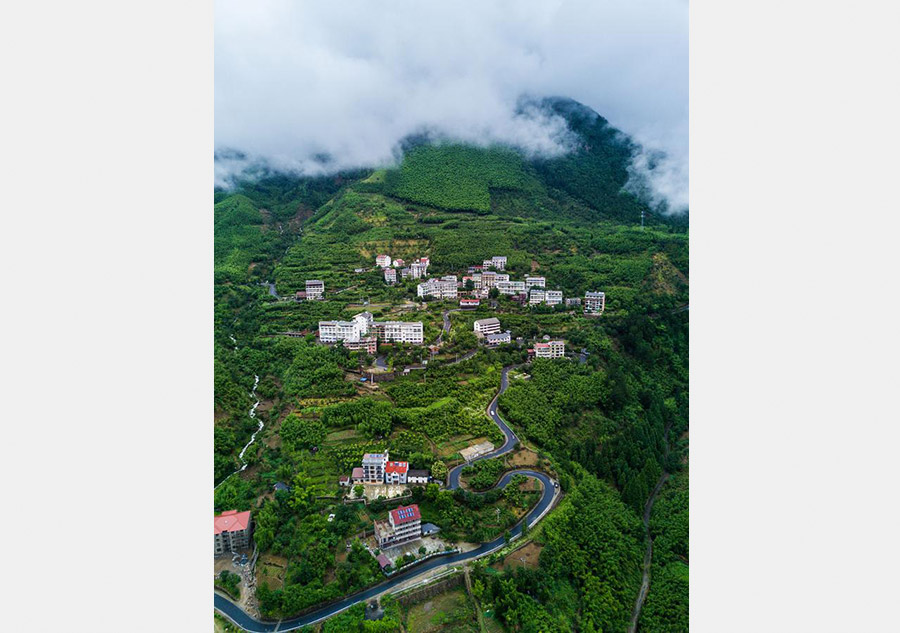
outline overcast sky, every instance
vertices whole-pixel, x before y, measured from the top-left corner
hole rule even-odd
[[[588,105],[650,150],[663,151],[669,156],[653,174],[654,191],[676,208],[687,205],[688,113],[688,3],[684,0],[470,1],[300,2],[293,0],[217,0],[215,18],[215,129],[217,149],[237,149],[281,168],[311,172],[322,167],[310,157],[328,153],[335,168],[389,164],[396,154],[397,142],[409,134],[429,128],[468,142],[511,142],[534,154],[565,151],[565,129],[558,120],[514,114],[519,96],[567,96]],[[233,166],[220,162],[216,174],[221,180]],[[645,157],[637,158],[636,168],[646,167]]]

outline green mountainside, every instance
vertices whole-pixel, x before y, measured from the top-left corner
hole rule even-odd
[[[498,406],[524,443],[516,455],[557,476],[566,497],[527,537],[540,551],[538,566],[507,569],[503,557],[475,565],[473,595],[497,625],[511,631],[620,631],[627,628],[640,586],[646,535],[642,522],[644,506],[662,473],[671,473],[655,504],[648,532],[655,541],[650,589],[638,631],[687,630],[688,237],[686,221],[657,215],[623,189],[632,143],[593,112],[567,99],[543,102],[566,118],[582,143],[572,154],[549,160],[530,160],[507,148],[479,148],[454,144],[419,144],[408,148],[398,168],[311,178],[271,175],[215,195],[215,452],[216,510],[253,509],[260,555],[257,595],[263,615],[277,619],[370,585],[381,577],[373,558],[361,546],[345,547],[355,533],[386,515],[385,501],[351,509],[326,497],[343,494],[336,481],[368,451],[390,449],[392,458],[409,460],[411,468],[439,469],[454,462],[460,449],[482,439],[499,440],[483,409],[499,388],[501,367],[526,362],[529,343],[545,336],[564,339],[574,358],[535,361],[514,375]],[[382,252],[407,261],[430,256],[429,276],[465,275],[468,267],[494,255],[506,255],[512,280],[536,273],[569,298],[597,289],[607,293],[604,315],[588,318],[577,308],[520,305],[503,296],[470,312],[451,314],[452,328],[435,356],[420,346],[383,346],[378,352],[392,369],[429,360],[427,368],[370,390],[352,373],[374,361],[368,355],[315,343],[318,320],[346,318],[367,309],[378,319],[422,320],[427,343],[438,338],[444,310],[456,308],[456,302],[420,301],[412,280],[388,287],[373,259]],[[534,501],[534,493],[475,496],[416,488],[423,519],[440,525],[445,539],[480,543],[503,534]],[[471,360],[450,364],[477,347],[471,323],[492,315],[526,343],[479,351]],[[327,300],[318,302],[279,301],[261,282],[272,282],[283,299],[304,288],[306,279],[324,280]],[[229,477],[241,464],[237,457],[260,420],[266,425],[245,455],[246,470]],[[249,418],[255,375],[259,377],[257,419]],[[292,490],[271,494],[275,481],[287,482]]]

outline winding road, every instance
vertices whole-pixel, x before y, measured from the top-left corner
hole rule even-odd
[[[224,596],[214,592],[214,608],[238,626],[252,633],[267,633],[292,630],[324,620],[356,604],[370,599],[440,567],[467,562],[490,554],[503,548],[507,542],[503,535],[470,551],[434,558],[400,572],[384,582],[303,615],[278,622],[263,622],[252,617]],[[506,487],[514,476],[519,474],[539,480],[542,484],[541,498],[525,518],[509,531],[511,539],[520,536],[525,522],[531,527],[549,511],[558,494],[557,482],[545,473],[529,469],[517,469],[504,473],[496,487],[501,489]],[[506,422],[497,412],[497,402],[500,396],[508,387],[508,373],[514,366],[509,366],[502,369],[500,389],[486,409],[487,414],[501,430],[505,437],[504,444],[499,448],[468,463],[503,455],[513,450],[518,442],[518,438]],[[449,473],[449,489],[458,489],[461,472],[466,463],[452,469]]]

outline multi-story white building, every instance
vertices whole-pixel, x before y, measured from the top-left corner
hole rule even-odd
[[[375,261],[377,266],[384,268],[390,267],[392,265],[392,261],[390,256],[385,254],[378,254]]]
[[[542,276],[525,276],[525,283],[528,288],[535,287],[544,288],[546,284],[546,279]]]
[[[581,305],[581,301],[582,301],[580,297],[575,297],[573,298],[566,298],[565,301],[566,306],[576,306]]]
[[[500,271],[504,270],[507,262],[507,256],[494,256],[490,259],[483,261],[483,269],[492,268]]]
[[[250,536],[252,529],[250,511],[240,512],[236,510],[224,511],[219,515],[214,517],[214,551],[215,555],[221,554],[250,546]]]
[[[565,346],[564,341],[558,340],[553,340],[545,343],[535,343],[533,348],[535,357],[538,358],[564,358]]]
[[[584,300],[584,313],[589,314],[602,314],[605,307],[605,292],[586,292],[586,293]]]
[[[458,292],[458,284],[455,276],[447,276],[440,279],[430,279],[423,283],[417,284],[417,293],[419,297],[431,296],[446,300],[451,299],[456,299]]]
[[[392,285],[397,283],[397,276],[395,268],[384,268],[384,278],[385,282]]]
[[[511,342],[511,335],[510,331],[497,333],[485,335],[485,343],[489,346],[493,347],[502,344]]]
[[[374,336],[369,336],[367,337],[362,337],[357,340],[344,340],[342,344],[344,347],[351,351],[365,351],[369,354],[377,354],[377,338]]]
[[[388,521],[374,521],[375,536],[378,547],[383,550],[421,538],[422,531],[421,524],[421,516],[418,506],[414,504],[406,507],[401,506],[389,512]]]
[[[556,290],[546,290],[545,293],[545,302],[548,306],[552,306],[557,305],[563,302],[563,295],[562,291]]]
[[[531,288],[529,295],[529,305],[536,305],[541,303],[545,301],[545,291],[541,289],[537,288]]]
[[[501,294],[508,295],[513,295],[526,292],[526,286],[524,281],[497,281],[495,286]]]
[[[306,300],[320,300],[324,299],[324,283],[320,280],[306,280],[305,284],[306,292]]]
[[[407,475],[407,484],[427,484],[430,478],[430,474],[428,470],[423,470],[409,469]]]
[[[363,478],[363,483],[384,483],[386,469],[389,459],[389,455],[387,451],[383,453],[368,453],[364,455],[362,460]]]
[[[427,257],[423,257],[412,262],[409,267],[409,273],[411,277],[417,279],[427,276],[427,271],[429,264],[429,260]]]
[[[475,333],[484,336],[491,334],[496,334],[500,332],[500,323],[498,319],[494,317],[483,319],[474,321],[473,329]]]
[[[373,316],[370,312],[363,312],[353,317],[352,321],[319,321],[319,338],[321,343],[333,343],[339,341],[344,341],[357,342],[372,329],[374,323]]]
[[[480,300],[476,298],[463,298],[459,300],[459,307],[465,309],[473,309],[479,307],[480,303]]]
[[[400,269],[401,279],[406,279],[412,276],[412,275],[411,271],[409,267],[404,267]]]
[[[374,322],[374,330],[377,337],[384,342],[395,342],[415,344],[423,344],[423,326],[422,322],[411,322],[385,321],[385,322]]]
[[[407,483],[408,462],[402,462],[390,461],[386,463],[384,480],[385,484],[403,485]]]

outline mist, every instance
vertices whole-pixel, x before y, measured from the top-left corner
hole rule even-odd
[[[215,95],[216,185],[228,186],[236,175],[253,165],[312,175],[359,167],[390,166],[398,161],[400,140],[419,133],[483,145],[501,143],[516,146],[529,155],[553,156],[570,150],[573,141],[564,120],[529,108],[516,108],[523,97],[564,96],[588,105],[644,147],[634,159],[631,187],[675,212],[688,207],[688,4],[682,0],[611,1],[425,2],[420,1],[319,3],[264,0],[252,3],[218,0],[215,18]]]

